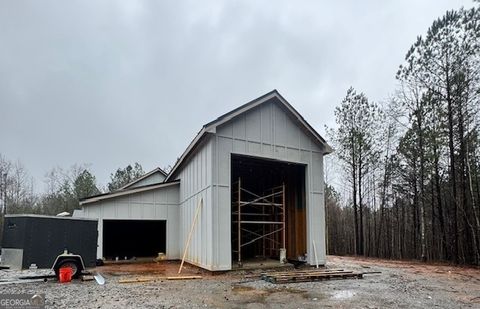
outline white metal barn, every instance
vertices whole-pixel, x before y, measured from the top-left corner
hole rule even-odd
[[[99,219],[98,258],[153,256],[158,252],[164,252],[168,259],[181,259],[194,220],[193,230],[186,257],[187,262],[212,271],[228,270],[254,259],[287,257],[295,260],[306,256],[308,263],[315,264],[315,255],[320,265],[326,263],[323,165],[323,156],[331,152],[329,145],[278,92],[274,90],[220,117],[204,126],[176,163],[168,175],[157,169],[119,190],[111,193],[90,197],[81,201],[82,210],[75,212],[74,216]]]

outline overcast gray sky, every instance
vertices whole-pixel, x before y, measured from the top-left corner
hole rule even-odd
[[[12,160],[20,160],[36,180],[36,191],[42,191],[45,172],[56,166],[67,168],[76,163],[89,163],[101,186],[105,185],[114,169],[138,161],[146,170],[173,164],[203,124],[234,108],[275,88],[323,135],[325,125],[333,125],[333,111],[351,85],[376,101],[383,101],[396,89],[395,72],[417,35],[424,34],[433,21],[447,10],[472,5],[471,1],[438,0],[368,1],[151,1],[45,1],[1,0],[0,5],[0,153]]]

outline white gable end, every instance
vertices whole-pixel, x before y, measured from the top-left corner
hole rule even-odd
[[[238,145],[239,150],[244,150],[240,152],[253,152],[257,153],[261,148],[266,148],[275,146],[276,149],[269,149],[279,152],[286,152],[290,149],[314,151],[319,152],[323,152],[322,147],[312,139],[312,137],[292,118],[290,114],[275,101],[271,101],[263,104],[245,113],[238,116],[218,127],[216,131],[217,136],[222,137],[233,138],[238,141],[244,141],[242,145]]]

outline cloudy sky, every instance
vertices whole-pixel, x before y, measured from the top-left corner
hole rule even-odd
[[[350,85],[366,93],[372,100],[383,101],[395,90],[395,72],[417,35],[423,34],[432,22],[447,10],[472,5],[471,1],[440,0],[366,1],[151,1],[46,1],[2,0],[0,4],[0,153],[12,160],[20,160],[35,179],[36,191],[42,191],[44,174],[54,166],[67,168],[76,163],[89,163],[101,186],[105,185],[114,169],[138,161],[148,170],[173,164],[203,124],[232,109],[273,89],[277,89],[321,134],[325,125],[333,126],[333,111]]]

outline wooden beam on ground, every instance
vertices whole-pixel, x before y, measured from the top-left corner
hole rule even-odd
[[[197,274],[197,276],[193,275],[194,276],[177,276],[167,277],[167,280],[189,280],[198,279],[202,279],[202,276],[198,276]]]
[[[135,278],[131,279],[123,279],[118,281],[118,282],[123,284],[124,283],[136,283],[149,282],[154,280],[154,278]]]

